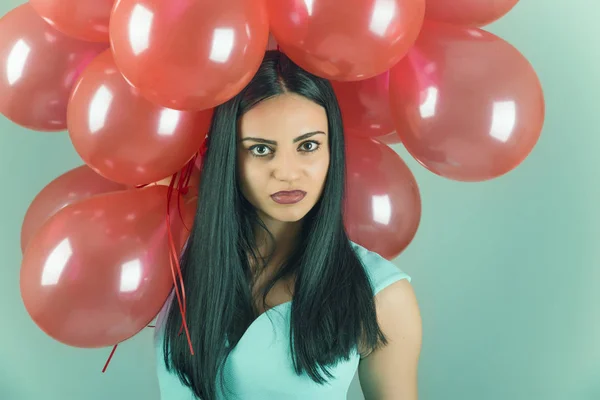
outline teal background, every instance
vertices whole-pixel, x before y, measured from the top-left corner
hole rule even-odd
[[[547,116],[544,131],[536,148],[518,169],[494,181],[472,184],[452,182],[428,172],[411,159],[401,146],[393,146],[414,171],[423,195],[423,219],[417,235],[410,247],[394,262],[411,275],[420,304],[424,328],[423,347],[419,371],[420,400],[600,400],[600,250],[597,242],[600,235],[599,128],[598,93],[600,86],[599,3],[587,0],[553,1],[530,0],[519,3],[510,14],[487,28],[512,43],[531,61],[541,80],[546,94]],[[0,169],[2,220],[0,224],[0,251],[4,260],[0,269],[0,400],[133,399],[158,400],[150,328],[119,347],[106,374],[100,372],[111,349],[85,350],[70,348],[47,337],[29,318],[19,295],[20,225],[29,203],[44,186],[59,175],[82,163],[65,133],[47,134],[25,130],[0,117]],[[1,0],[0,16],[23,1]],[[351,400],[363,399],[356,378],[348,395]]]

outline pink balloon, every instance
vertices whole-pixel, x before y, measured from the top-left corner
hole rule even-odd
[[[544,98],[540,82],[532,66],[520,52],[501,38],[480,29],[428,22],[424,26],[416,43],[407,56],[392,68],[390,78],[390,104],[396,128],[406,149],[423,165],[436,174],[456,181],[484,181],[503,175],[516,167],[528,156],[538,140],[543,126],[545,113]]]
[[[270,32],[268,39],[268,41],[266,50],[278,50],[279,45],[273,35]]]
[[[43,18],[57,29],[69,36],[82,40],[97,42],[109,42],[109,21],[112,8],[116,0],[29,0],[30,3]]]
[[[168,188],[163,185],[94,196],[61,209],[35,234],[26,250],[22,263],[20,278],[21,295],[27,311],[33,320],[46,334],[67,345],[84,348],[94,348],[114,345],[131,337],[145,327],[159,312],[173,286],[166,218]],[[181,251],[188,233],[176,211],[174,199],[172,204],[171,223],[177,254]],[[187,226],[191,226],[195,209],[195,198],[182,199],[183,216]]]
[[[356,136],[365,137],[376,137],[389,135],[395,130],[390,112],[389,99],[389,72],[388,71],[369,79],[358,81],[350,81],[346,82],[336,81],[331,82],[338,100],[342,114],[345,133]]]
[[[483,26],[491,23],[499,19],[509,12],[518,2],[518,0],[427,0],[425,18],[429,20],[451,23],[456,25],[475,26]]]
[[[116,3],[111,16],[110,27],[111,48],[120,71],[131,85],[139,89],[140,93],[155,104],[179,110],[197,110],[208,109],[223,103],[232,98],[248,84],[257,71],[264,57],[269,33],[268,18],[264,0],[196,0],[192,1],[152,0],[121,0]]]
[[[381,136],[373,138],[375,140],[381,143],[389,145],[399,144],[402,143],[400,136],[398,135],[396,131],[384,136]]]
[[[37,131],[60,131],[66,129],[67,106],[70,94],[79,76],[86,66],[99,54],[108,48],[108,43],[94,43],[77,40],[57,31],[40,17],[28,3],[14,9],[0,19],[0,84],[0,113],[18,125]]]
[[[140,95],[138,90],[129,85],[118,70],[110,51],[106,51],[97,57],[85,70],[73,91],[68,107],[68,123],[69,135],[76,151],[87,165],[103,176],[114,181],[130,185],[140,185],[158,181],[172,175],[181,169],[193,156],[202,143],[209,129],[213,110],[193,111],[184,111],[174,110],[155,105]]]
[[[347,163],[347,198],[345,212],[345,225],[351,240],[388,259],[394,259],[408,246],[416,234],[421,219],[421,200],[418,185],[410,170],[397,153],[385,145],[371,139],[346,137]]]
[[[64,207],[95,195],[105,193],[128,189],[126,186],[109,180],[101,176],[96,173],[86,165],[82,165],[67,172],[55,179],[43,188],[36,196],[30,205],[24,218],[21,231],[21,250],[24,252],[31,238],[46,221]]]
[[[425,13],[425,0],[299,0],[267,0],[270,29],[277,40],[283,52],[301,67],[314,74],[331,80],[344,81],[362,80],[384,73],[404,56],[418,35]]]

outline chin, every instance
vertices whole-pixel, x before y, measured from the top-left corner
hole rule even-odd
[[[307,213],[308,212],[293,212],[290,211],[286,212],[274,212],[269,214],[272,218],[278,221],[283,222],[295,222],[299,221],[305,217]]]
[[[270,207],[266,209],[263,209],[269,217],[275,220],[282,222],[296,222],[302,220],[309,212],[312,207],[307,207],[306,204],[295,204],[297,205],[284,206],[280,206]]]

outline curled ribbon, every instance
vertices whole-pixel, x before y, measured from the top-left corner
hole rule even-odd
[[[197,154],[189,161],[183,169],[173,175],[168,188],[167,197],[167,202],[166,219],[168,238],[170,265],[175,291],[182,319],[182,324],[179,333],[181,336],[183,329],[185,331],[191,354],[194,355],[194,352],[186,319],[186,298],[183,278],[179,261],[180,256],[173,237],[171,226],[171,202],[173,195],[173,191],[177,186],[177,208],[180,219],[189,233],[191,228],[186,226],[181,210],[181,196],[187,194],[189,190],[189,184],[198,155],[203,158],[207,150],[207,140],[205,139],[201,148]],[[115,344],[101,372],[105,372],[119,344]],[[148,185],[138,185],[136,188],[141,188]],[[154,324],[147,327],[155,328]]]

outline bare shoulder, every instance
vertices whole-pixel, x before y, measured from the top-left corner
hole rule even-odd
[[[422,324],[420,312],[415,292],[410,282],[406,278],[393,283],[382,290],[375,296],[377,319],[382,330],[388,340],[388,345],[378,349],[366,355],[362,348],[359,369],[359,376],[362,389],[366,400],[381,400],[392,399],[417,400],[417,371],[422,342]]]

